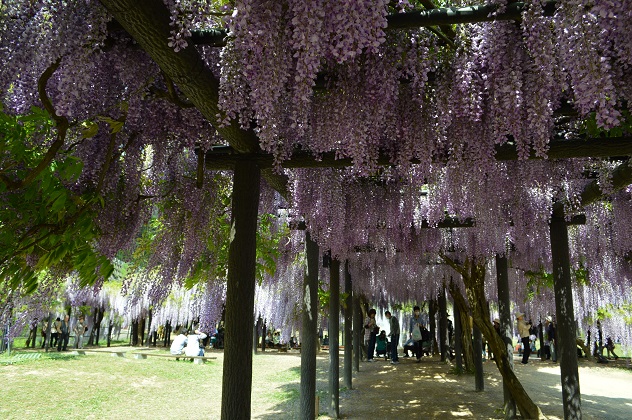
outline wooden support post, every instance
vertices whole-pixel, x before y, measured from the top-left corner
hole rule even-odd
[[[127,333],[131,336],[129,337],[131,346],[137,346],[138,344],[138,318],[136,318],[132,320],[131,330],[131,334]]]
[[[108,326],[108,331],[106,343],[106,347],[110,347],[111,343],[111,339],[112,333],[113,323],[111,318],[110,318]]]
[[[544,346],[544,336],[543,325],[540,318],[540,320],[538,326],[538,337],[540,345],[540,360],[542,361],[546,361],[546,356]]]
[[[463,372],[462,347],[462,327],[459,306],[455,303],[453,306],[453,312],[455,335],[455,348],[456,368],[459,373]]]
[[[164,340],[163,347],[166,347],[170,346],[170,333],[171,335],[172,326],[170,321],[169,319],[166,323],[164,333]]]
[[[353,339],[354,361],[354,370],[358,373],[360,370],[360,361],[363,347],[362,344],[364,337],[363,317],[362,313],[361,304],[359,297],[360,296],[354,295],[353,302],[354,321],[353,324]]]
[[[316,394],[316,354],[318,337],[317,332],[318,302],[318,277],[319,255],[318,245],[311,238],[309,232],[306,232],[306,239],[307,269],[303,285],[302,320],[302,332],[303,336],[301,348],[301,369],[300,392],[300,419],[311,420],[315,418],[316,411],[314,397]]]
[[[257,331],[257,323],[256,323],[252,326],[253,332],[253,339],[251,345],[253,354],[257,354],[258,350],[257,347],[257,336],[258,332]]]
[[[147,330],[147,336],[145,342],[146,346],[148,347],[150,346],[152,342],[151,333],[152,313],[152,309],[150,308],[148,313]]]
[[[439,337],[441,360],[443,362],[447,361],[448,353],[448,348],[447,319],[447,304],[445,286],[442,286],[438,297],[439,315]]]
[[[345,262],[345,292],[346,294],[344,316],[344,359],[343,370],[344,384],[348,390],[352,390],[352,355],[353,349],[352,322],[353,318],[352,289],[352,283],[351,276],[349,272],[349,263],[347,259]]]
[[[98,306],[97,308],[96,306],[96,312],[97,316],[95,317],[95,321],[96,321],[93,326],[92,330],[94,333],[94,343],[97,347],[99,345],[99,341],[101,330],[101,326],[103,318],[104,313],[104,309],[102,306]],[[93,334],[91,332],[91,338]]]
[[[510,368],[513,370],[513,356],[512,329],[509,292],[508,277],[508,265],[506,256],[496,255],[496,264],[498,297],[500,328],[500,334],[502,339],[506,346]],[[504,406],[505,419],[512,419],[516,417],[516,404],[504,379],[503,382]]]
[[[481,332],[478,327],[474,323],[473,330],[473,342],[474,356],[475,378],[475,391],[484,391],[484,384],[482,352],[482,336]]]
[[[259,332],[261,328],[261,323],[262,321],[260,316],[259,316],[255,325],[254,329],[253,350],[256,355],[258,352],[258,346]]]
[[[436,310],[437,304],[435,299],[431,299],[429,303],[429,317],[431,341],[431,352],[433,356],[438,353],[438,344],[436,330],[437,330],[436,325]]]
[[[330,397],[329,416],[335,419],[339,418],[339,320],[340,306],[339,302],[340,294],[340,261],[336,259],[332,259],[330,266],[330,276],[329,335],[329,348],[330,362],[329,375]]]
[[[53,317],[52,312],[49,312],[48,319],[48,327],[46,332],[45,343],[46,352],[48,352],[49,348],[52,347],[51,344],[52,324],[53,322]]]
[[[256,239],[260,186],[260,168],[253,163],[246,161],[236,164],[233,179],[231,241],[229,245],[227,286],[225,310],[224,363],[223,368],[221,416],[222,420],[249,419],[251,415],[252,361],[253,354],[251,350],[255,284],[256,252]]]
[[[564,415],[565,419],[578,419],[582,417],[577,355],[575,338],[576,333],[571,282],[570,263],[568,243],[568,234],[563,209],[560,205],[553,214],[550,224],[550,234],[553,269],[558,343],[557,341],[558,359],[560,363]]]

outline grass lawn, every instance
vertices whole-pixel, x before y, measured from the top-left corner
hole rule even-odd
[[[165,358],[134,359],[131,355],[121,358],[101,353],[89,353],[84,356],[74,356],[70,353],[19,351],[0,355],[0,419],[41,419],[96,418],[100,419],[147,418],[180,418],[193,414],[200,418],[219,418],[221,411],[221,392],[223,353],[207,352],[207,355],[219,357],[202,365]],[[253,364],[252,415],[257,418],[294,418],[298,408],[300,373],[300,354],[256,354]],[[319,382],[319,393],[324,392],[327,385]]]

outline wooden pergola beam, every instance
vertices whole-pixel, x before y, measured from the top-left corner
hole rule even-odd
[[[475,5],[457,8],[458,7],[443,7],[430,10],[414,11],[389,15],[387,18],[388,25],[387,29],[407,29],[432,26],[460,24],[467,23],[476,23],[507,20],[520,20],[526,3],[520,2],[514,2],[506,5],[503,11],[497,12],[500,6],[496,4]],[[557,1],[547,1],[543,7],[543,16],[551,16],[554,14]]]
[[[473,23],[508,20],[520,20],[525,6],[525,2],[514,2],[507,5],[502,12],[498,12],[499,5],[492,4],[484,5],[476,5],[464,7],[445,7],[419,11],[415,10],[407,12],[388,15],[387,20],[388,25],[386,30],[399,29],[408,29],[437,26],[447,26],[456,24]],[[227,30],[215,28],[210,30],[198,31],[192,31],[191,39],[194,44],[220,47],[226,45]],[[553,16],[557,1],[547,1],[543,7],[543,16]]]
[[[603,199],[613,192],[621,190],[632,183],[632,167],[629,161],[625,161],[616,168],[614,170],[611,177],[611,192],[604,192],[597,179],[594,180],[585,186],[583,190],[580,194],[580,206],[583,207],[587,206]],[[564,202],[559,201],[554,203],[552,211],[552,216],[555,218],[561,218],[564,214]]]
[[[548,159],[583,158],[592,157],[596,158],[615,157],[632,155],[632,137],[617,137],[615,138],[595,138],[571,140],[554,140],[549,144]],[[262,153],[239,153],[229,146],[216,146],[206,152],[205,160],[206,168],[210,170],[232,170],[236,162],[243,159],[254,160],[263,168],[271,168],[273,164],[273,155]],[[324,153],[318,159],[307,151],[299,151],[292,154],[291,158],[281,163],[282,168],[339,168],[352,166],[354,161],[350,158],[336,159],[335,152]],[[496,160],[501,161],[518,160],[517,150],[514,145],[507,143],[496,148]],[[393,166],[392,158],[385,153],[380,153],[377,163],[382,166]],[[530,159],[542,159],[535,156],[535,152],[531,152]],[[411,159],[410,164],[420,164],[419,160]]]
[[[626,161],[618,166],[612,173],[611,182],[613,191],[617,191],[622,189],[631,184],[632,184],[632,168],[629,161]],[[586,206],[595,202],[603,199],[606,194],[604,192],[598,182],[598,180],[594,180],[585,187],[581,194],[581,207]]]

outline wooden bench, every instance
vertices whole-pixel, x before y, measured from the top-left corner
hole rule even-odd
[[[122,350],[108,350],[88,349],[74,349],[72,353],[74,355],[86,355],[86,352],[99,353],[108,353],[112,355],[114,357],[125,357],[125,355],[126,351]]]
[[[177,355],[160,353],[152,353],[138,352],[134,354],[134,358],[139,359],[146,359],[148,356],[157,357],[171,358],[176,360],[183,359],[188,359],[194,361],[195,364],[204,364],[208,360],[218,359],[216,356],[187,356],[184,354]]]

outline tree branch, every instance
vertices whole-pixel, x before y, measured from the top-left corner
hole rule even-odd
[[[103,5],[148,54],[181,91],[234,149],[242,153],[260,152],[259,141],[254,129],[242,130],[237,120],[232,120],[228,126],[221,125],[219,116],[224,115],[219,106],[219,81],[207,66],[193,44],[176,53],[168,44],[171,29],[169,11],[161,0],[100,0]],[[288,197],[287,177],[275,173],[270,170],[263,170],[262,174],[269,184],[283,195]]]
[[[44,108],[55,122],[57,130],[57,138],[51,145],[42,159],[35,168],[28,173],[25,178],[19,181],[12,181],[2,174],[1,178],[9,191],[20,189],[34,181],[41,173],[52,161],[65,142],[66,133],[69,127],[69,123],[67,118],[56,114],[54,107],[50,99],[47,95],[46,90],[47,83],[59,66],[62,58],[58,58],[55,62],[48,67],[40,77],[38,81],[38,91],[40,99]]]
[[[175,88],[172,81],[165,74],[165,80],[167,84],[168,91],[165,91],[155,86],[150,86],[149,91],[155,96],[166,100],[181,108],[192,108],[196,106],[188,101],[180,99],[175,91]]]
[[[456,33],[450,25],[440,25],[439,27],[444,35],[449,41],[451,47],[454,47],[454,42],[453,42],[456,37]],[[432,10],[436,9],[436,7],[432,0],[421,0],[422,5],[428,10]]]
[[[439,252],[439,257],[456,271],[463,276],[466,277],[468,276],[468,272],[467,268],[463,265],[457,263],[451,258],[447,256],[442,252]]]
[[[99,194],[103,186],[104,181],[111,164],[117,155],[115,152],[116,141],[118,132],[112,132],[110,135],[110,140],[106,153],[105,159],[103,163],[101,168],[97,185],[96,189],[96,193]],[[132,133],[125,147],[125,150],[132,143],[137,136],[137,133]],[[116,120],[116,121],[124,124],[128,115],[126,110],[121,117]]]
[[[187,108],[194,107],[194,104],[186,100],[182,100],[177,93],[176,88],[173,82],[169,76],[163,72],[163,76],[170,96],[173,102],[177,105],[183,108]]]
[[[41,237],[35,239],[26,245],[21,246],[14,250],[12,254],[0,261],[0,266],[12,258],[12,257],[37,245],[52,235],[57,233],[62,230],[62,229],[75,223],[84,212],[89,208],[92,203],[91,201],[87,201],[72,217],[66,218],[65,217],[64,222],[56,225],[49,231]]]

